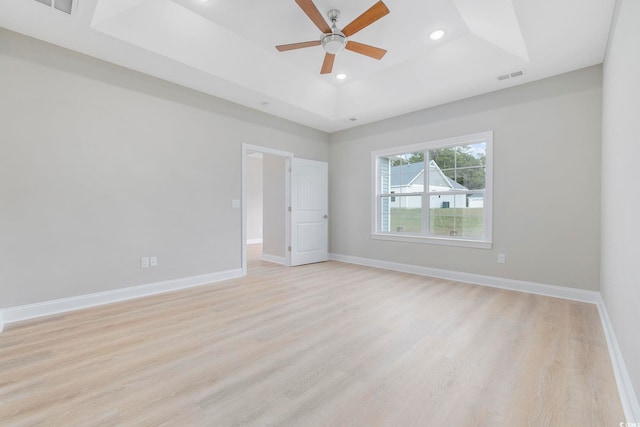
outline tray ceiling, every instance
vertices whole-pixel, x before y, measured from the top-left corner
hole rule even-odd
[[[562,0],[552,1],[500,0],[384,0],[391,13],[353,36],[352,40],[388,49],[388,53],[379,61],[346,50],[336,56],[333,74],[319,75],[324,53],[320,46],[279,53],[275,45],[320,39],[320,32],[293,0],[261,1],[247,0],[80,0],[75,2],[72,14],[68,15],[35,1],[4,0],[0,4],[0,26],[309,126],[331,132],[597,64],[603,61],[615,0]],[[375,0],[316,0],[315,5],[324,14],[333,7],[341,11],[338,27],[343,27],[373,4]],[[432,41],[428,35],[438,28],[447,32],[441,40]],[[523,76],[499,80],[499,76],[524,70]],[[338,73],[347,74],[344,80],[335,79]]]

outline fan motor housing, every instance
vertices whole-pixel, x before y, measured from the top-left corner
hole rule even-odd
[[[322,36],[321,41],[322,46],[326,53],[335,54],[344,50],[347,40],[345,36],[340,33],[335,32],[330,34],[326,34]]]

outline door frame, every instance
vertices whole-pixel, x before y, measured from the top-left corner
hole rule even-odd
[[[291,205],[291,187],[290,182],[291,176],[290,172],[291,168],[291,163],[294,156],[293,153],[261,146],[244,143],[242,145],[242,164],[241,168],[242,178],[241,203],[241,215],[242,219],[241,236],[242,241],[241,244],[242,250],[241,255],[243,275],[247,275],[247,245],[246,241],[247,231],[247,211],[246,207],[247,197],[246,185],[247,177],[247,168],[246,161],[248,154],[255,152],[272,155],[285,158],[285,188],[283,189],[285,193],[285,204],[284,208],[285,216],[285,244],[284,248],[285,258],[285,265],[290,267],[291,261],[290,253],[287,248],[291,245],[291,231],[290,214],[288,209]]]

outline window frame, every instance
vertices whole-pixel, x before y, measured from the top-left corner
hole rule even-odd
[[[478,133],[442,139],[434,140],[408,145],[373,151],[371,155],[372,204],[371,209],[372,218],[371,227],[371,235],[372,239],[430,244],[488,249],[492,248],[493,194],[493,130]],[[392,232],[380,232],[381,223],[380,206],[381,195],[380,190],[380,165],[379,158],[408,153],[430,150],[486,142],[485,165],[485,185],[483,207],[483,226],[484,236],[479,239],[474,239],[452,236],[435,236],[429,235],[429,218],[430,214],[429,207],[422,212],[423,229],[420,234],[399,234]],[[422,206],[430,206],[430,193],[428,189],[422,192]],[[409,196],[413,193],[407,193],[400,197]],[[426,161],[427,156],[425,156],[425,168],[428,168]]]

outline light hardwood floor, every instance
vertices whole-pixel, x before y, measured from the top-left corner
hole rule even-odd
[[[96,426],[101,425],[125,425],[394,426],[617,426],[624,419],[596,306],[574,302],[332,262],[289,268],[251,259],[248,277],[173,293],[125,302],[9,326],[0,336],[0,425]]]

